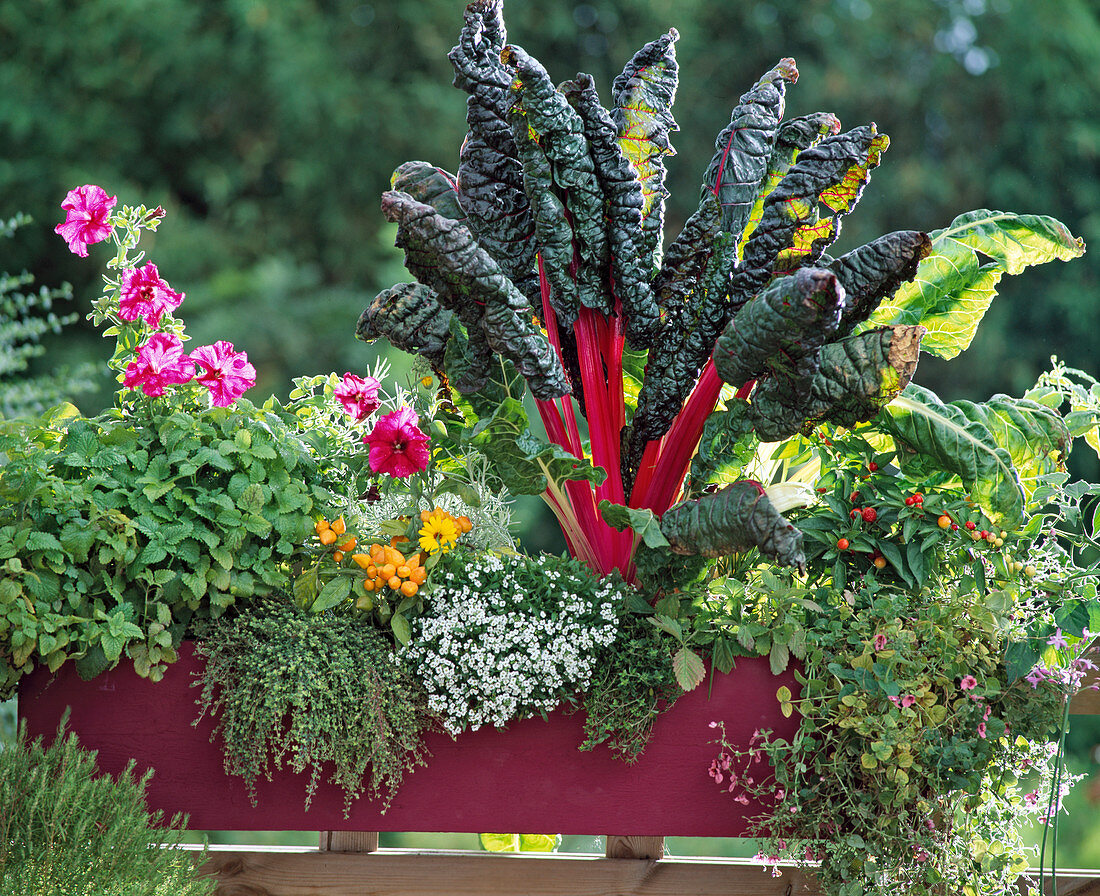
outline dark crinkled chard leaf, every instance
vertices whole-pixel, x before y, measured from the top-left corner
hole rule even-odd
[[[717,337],[729,319],[728,294],[729,274],[736,262],[736,241],[733,234],[722,232],[713,240],[712,253],[701,282],[686,304],[669,311],[662,325],[656,344],[650,349],[635,412],[630,427],[624,428],[621,438],[621,465],[624,482],[632,482],[647,442],[660,437],[666,433],[689,395],[713,349]]]
[[[678,313],[696,289],[713,251],[713,243],[721,228],[720,208],[715,197],[707,193],[703,198],[698,208],[688,219],[683,228],[667,249],[661,267],[653,281],[653,291],[660,310],[669,314]]]
[[[673,506],[662,516],[661,529],[675,553],[716,557],[758,548],[762,555],[779,564],[803,569],[806,561],[801,533],[775,509],[761,484],[751,481],[743,481]]]
[[[800,153],[795,163],[765,200],[760,221],[744,247],[742,268],[735,274],[733,286],[735,303],[745,302],[766,284],[775,273],[784,273],[814,262],[839,233],[839,218],[853,208],[889,141],[873,124],[828,137]],[[821,215],[821,206],[833,214]]]
[[[847,336],[859,324],[867,320],[883,300],[893,295],[902,284],[913,279],[918,269],[918,263],[932,250],[929,235],[916,231],[898,231],[885,235],[834,260],[829,261],[823,266],[835,273],[844,287],[847,301],[837,332],[837,336]]]
[[[467,108],[468,135],[462,146],[457,180],[460,205],[468,217],[468,226],[516,285],[532,301],[538,300],[538,283],[534,262],[533,224],[523,186],[521,166],[517,158],[507,114],[511,104],[511,73],[498,58],[506,42],[501,0],[476,0],[467,6],[459,42],[448,54],[455,71],[454,85],[468,93]]]
[[[493,351],[486,340],[484,334],[479,327],[473,326],[468,332],[456,316],[451,317],[451,337],[447,343],[444,355],[444,370],[448,379],[448,384],[462,394],[480,393],[486,386],[488,374],[495,360]]]
[[[819,369],[813,377],[809,397],[801,404],[791,404],[771,380],[763,382],[753,395],[752,418],[758,437],[765,441],[781,441],[825,421],[847,427],[870,420],[908,385],[916,369],[923,327],[897,327],[865,332],[824,346],[821,351]]]
[[[530,204],[543,272],[549,287],[548,299],[562,328],[570,333],[578,315],[579,299],[576,281],[571,270],[573,259],[573,234],[567,218],[565,206],[554,192],[550,164],[528,125],[526,116],[518,112],[512,112],[512,122],[516,148],[523,165],[525,190]]]
[[[742,247],[755,229],[761,218],[765,201],[794,163],[801,152],[815,145],[824,137],[839,132],[841,125],[839,119],[831,113],[820,112],[785,120],[779,127],[762,185],[750,212],[740,240]]]
[[[515,97],[513,109],[524,115],[549,163],[554,184],[562,191],[575,239],[574,246],[579,262],[576,274],[581,304],[608,314],[613,313],[613,302],[606,282],[610,254],[605,227],[603,194],[596,178],[593,160],[589,153],[582,120],[561,92],[557,90],[543,66],[521,48],[509,45],[502,51],[501,60],[515,69],[516,77],[512,87]]]
[[[1078,257],[1085,252],[1084,243],[1057,220],[1046,216],[1022,215],[981,209],[969,212],[956,218],[948,228],[930,233],[931,251],[918,265],[914,282],[901,287],[890,300],[884,301],[870,319],[872,325],[903,324],[921,324],[929,330],[922,344],[923,349],[941,358],[951,359],[969,347],[981,319],[996,293],[996,287],[1003,274],[1018,274],[1027,267],[1057,259],[1065,261]]]
[[[644,250],[641,260],[657,265],[663,229],[664,203],[669,193],[665,185],[666,172],[664,157],[675,154],[668,135],[678,129],[671,112],[678,81],[678,71],[674,45],[679,36],[674,28],[667,33],[647,44],[637,52],[613,83],[611,116],[616,126],[620,147],[635,169],[644,196],[643,215]]]
[[[901,396],[891,403],[879,419],[899,446],[899,459],[903,465],[912,465],[918,472],[924,468],[923,458],[939,469],[956,473],[969,489],[972,497],[994,521],[1007,528],[1017,525],[1024,515],[1024,490],[1010,453],[998,441],[981,406],[970,402],[944,403],[931,391],[910,383]]]
[[[729,483],[737,480],[746,466],[754,460],[758,440],[753,434],[753,425],[749,415],[749,404],[746,400],[730,399],[723,410],[716,410],[709,415],[705,422],[697,451],[691,462],[689,485],[685,493],[690,497],[698,496],[708,483]]]
[[[651,344],[661,318],[650,285],[652,270],[648,256],[643,262],[642,229],[642,211],[644,204],[641,185],[635,176],[634,168],[622,152],[611,116],[602,106],[591,75],[579,74],[574,81],[562,83],[559,88],[581,118],[598,182],[604,194],[614,291],[621,304],[622,315],[625,319],[625,337],[632,347],[644,347]]]
[[[506,276],[490,255],[480,246],[465,226],[439,215],[430,207],[397,190],[383,194],[382,210],[387,219],[399,225],[397,245],[405,250],[407,267],[417,278],[435,291],[441,304],[455,312],[470,331],[480,328],[489,347],[514,363],[526,379],[534,396],[540,399],[557,397],[569,393],[569,385],[558,357],[546,334],[535,325],[531,305]]]
[[[811,376],[815,372],[821,347],[836,329],[844,303],[844,291],[835,275],[825,270],[805,268],[794,274],[778,279],[736,313],[717,341],[712,355],[716,371],[723,380],[738,388],[763,375],[777,376],[789,388],[806,395],[809,388],[803,361],[812,360]]]
[[[466,221],[466,215],[459,202],[456,177],[445,170],[422,161],[410,161],[404,163],[396,169],[391,177],[391,189],[407,193],[422,203],[432,206],[442,216],[462,222]]]
[[[359,318],[356,329],[356,338],[368,343],[380,337],[386,337],[392,345],[404,351],[424,356],[435,369],[440,370],[450,333],[452,312],[442,307],[431,289],[419,283],[401,283],[380,292]]]
[[[793,59],[785,58],[763,76],[753,88],[742,96],[733,111],[728,125],[716,138],[714,155],[704,175],[702,190],[716,196],[722,209],[722,230],[734,234],[739,240],[747,223],[755,200],[764,181],[775,144],[777,130],[784,113],[785,83],[797,81],[798,73]]]

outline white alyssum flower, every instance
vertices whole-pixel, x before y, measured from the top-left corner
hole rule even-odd
[[[479,555],[457,562],[425,596],[425,611],[414,623],[413,638],[405,653],[428,690],[430,708],[441,715],[446,729],[453,733],[486,725],[504,726],[508,721],[545,713],[588,687],[598,652],[613,643],[619,628],[618,611],[627,590],[620,582],[598,580],[574,562],[545,557]]]

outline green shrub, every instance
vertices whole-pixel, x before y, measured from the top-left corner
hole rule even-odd
[[[143,796],[152,770],[137,779],[131,764],[118,779],[97,772],[94,753],[80,748],[75,734],[64,735],[64,719],[52,746],[43,747],[41,737],[28,744],[24,729],[19,732],[15,744],[0,751],[0,891],[7,896],[205,896],[214,892],[215,882],[196,878],[191,854],[177,851],[186,818],[176,816],[168,827],[160,827],[161,813],[148,813]]]

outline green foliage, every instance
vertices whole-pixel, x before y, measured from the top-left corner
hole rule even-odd
[[[167,827],[162,825],[161,812],[150,814],[144,805],[145,789],[153,771],[138,778],[131,763],[117,779],[97,771],[94,754],[80,748],[75,734],[66,735],[64,719],[50,747],[44,747],[40,738],[28,743],[23,729],[14,743],[0,750],[0,889],[8,896],[203,896],[214,893],[215,881],[195,878],[195,855],[179,850],[186,817],[176,816]]]
[[[671,707],[682,691],[672,665],[671,641],[665,633],[647,622],[647,616],[629,612],[624,615],[616,638],[597,662],[592,676],[581,700],[581,708],[585,715],[585,739],[580,749],[592,749],[602,743],[627,762],[635,761],[644,751],[654,723],[659,714]]]
[[[71,286],[66,284],[59,288],[40,287],[35,293],[22,291],[33,284],[35,278],[26,271],[16,276],[4,271],[0,273],[0,416],[9,418],[37,414],[67,398],[90,390],[90,365],[82,365],[74,371],[59,371],[48,374],[29,375],[30,362],[46,353],[40,339],[47,333],[57,334],[77,320],[77,314],[58,316],[52,309],[56,301],[69,301],[73,298]],[[18,215],[6,221],[0,220],[0,238],[11,238],[18,227],[27,225],[31,221],[26,215]]]
[[[346,816],[354,799],[365,793],[388,804],[406,772],[426,763],[422,735],[433,723],[422,685],[411,675],[406,660],[394,653],[392,640],[355,618],[302,611],[283,599],[268,600],[246,615],[222,618],[204,629],[197,652],[206,659],[200,698],[201,714],[217,718],[216,730],[225,742],[225,772],[243,777],[255,802],[255,781],[286,764],[294,773],[310,772],[304,801],[307,811],[326,762],[333,763],[330,781],[344,790]]]
[[[171,661],[189,623],[218,616],[236,603],[288,587],[290,560],[309,533],[314,500],[325,500],[329,493],[311,483],[315,465],[304,444],[280,417],[240,399],[235,406],[196,412],[180,409],[167,397],[137,406],[130,417],[111,414],[92,419],[55,413],[26,428],[7,426],[0,441],[8,461],[0,470],[0,531],[3,691],[8,694],[21,675],[39,661],[54,669],[72,657],[85,678],[116,664],[124,653],[132,658],[139,673],[157,679]]]

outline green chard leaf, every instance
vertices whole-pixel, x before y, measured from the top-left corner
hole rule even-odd
[[[511,88],[512,74],[499,60],[507,38],[502,13],[502,0],[474,0],[466,9],[458,44],[448,53],[455,71],[454,85],[468,93],[467,108],[468,135],[462,146],[458,174],[459,203],[468,217],[468,226],[521,292],[532,301],[538,301],[539,288],[535,265],[534,230],[530,207],[523,189],[523,177],[508,120],[508,111],[512,102]]]
[[[969,347],[978,326],[996,293],[996,287],[1004,273],[1016,275],[1029,266],[1058,259],[1065,261],[1078,257],[1085,252],[1083,240],[1077,238],[1060,222],[1047,216],[1023,215],[981,209],[960,215],[945,229],[930,233],[931,251],[918,265],[914,282],[903,286],[870,317],[871,325],[921,324],[929,330],[922,344],[924,350],[944,359],[951,359]],[[978,255],[990,259],[983,263]]]
[[[641,255],[642,261],[657,265],[664,220],[664,203],[669,193],[665,185],[666,171],[663,157],[674,154],[668,135],[678,129],[671,112],[678,81],[678,66],[676,61],[674,45],[679,36],[674,28],[667,33],[642,47],[634,56],[613,83],[611,116],[616,126],[619,144],[635,170],[643,192],[643,230],[644,250]]]
[[[632,481],[647,442],[665,434],[690,393],[714,347],[715,341],[729,319],[728,296],[729,275],[736,262],[736,241],[733,234],[721,232],[713,239],[711,255],[701,282],[688,303],[669,310],[661,327],[659,338],[649,352],[645,373],[631,425],[623,429],[621,461],[624,481]]]
[[[721,228],[721,211],[714,195],[705,194],[697,210],[689,217],[682,230],[667,249],[660,269],[653,280],[653,289],[659,308],[666,313],[676,313],[686,304],[697,287],[713,251],[713,243]]]
[[[870,420],[908,385],[916,369],[923,327],[897,327],[868,331],[824,346],[821,351],[819,371],[812,378],[810,392],[805,402],[791,405],[775,380],[766,380],[754,391],[751,417],[759,438],[764,441],[780,441],[825,421],[848,427]]]
[[[889,143],[888,136],[878,133],[873,124],[827,137],[799,154],[796,162],[765,200],[760,221],[744,248],[742,266],[732,279],[735,305],[743,304],[769,282],[774,274],[792,271],[801,265],[812,264],[838,236],[841,216],[852,210]],[[821,217],[820,206],[834,214]]]
[[[662,516],[661,529],[675,553],[713,557],[742,552],[755,547],[765,556],[782,565],[804,568],[806,560],[802,544],[802,534],[778,512],[767,497],[762,486],[753,481],[743,481],[673,506]]]
[[[379,293],[358,320],[355,334],[358,339],[368,343],[380,337],[385,337],[396,347],[407,352],[424,356],[435,369],[440,370],[450,334],[450,326],[453,313],[441,306],[435,294],[429,287],[414,282],[398,284]]]
[[[625,319],[625,337],[632,347],[643,347],[651,345],[661,318],[650,285],[652,270],[642,242],[642,211],[644,204],[641,185],[635,176],[634,168],[622,152],[611,116],[602,106],[591,75],[579,74],[574,81],[564,83],[559,87],[581,119],[595,169],[596,178],[604,195],[614,294],[621,304],[622,315]]]
[[[739,247],[743,247],[761,219],[765,201],[794,163],[800,152],[815,145],[826,136],[840,132],[841,122],[831,113],[819,112],[782,121],[776,136],[775,143],[768,161],[767,171],[741,236]]]
[[[803,401],[809,392],[811,379],[819,364],[820,349],[836,329],[844,303],[844,291],[835,275],[822,269],[804,268],[795,273],[776,280],[738,311],[717,340],[713,356],[716,371],[723,380],[738,388],[766,374],[778,378],[781,386],[793,392],[792,401]]]
[[[655,549],[668,547],[669,543],[660,528],[660,521],[650,508],[637,509],[613,503],[605,499],[599,502],[598,509],[604,520],[613,527],[621,531],[632,529],[636,535],[647,547]]]
[[[847,335],[869,318],[882,301],[894,295],[902,284],[914,280],[920,261],[931,252],[931,242],[927,234],[916,231],[897,231],[883,236],[834,260],[823,261],[823,266],[837,275],[845,290],[846,303],[837,332],[840,337]]]
[[[461,222],[466,222],[466,215],[459,202],[456,177],[443,169],[422,161],[410,161],[402,164],[393,173],[390,183],[391,189],[407,193],[418,201],[431,206],[442,216]]]
[[[513,108],[525,116],[549,162],[554,183],[563,193],[575,239],[574,246],[579,262],[576,274],[581,305],[596,309],[608,316],[613,312],[613,301],[607,286],[606,272],[611,257],[605,227],[603,194],[596,178],[593,160],[589,153],[582,120],[562,93],[557,90],[543,66],[521,48],[509,45],[502,51],[501,60],[515,69],[516,75],[512,88],[515,97]]]
[[[548,299],[560,326],[569,333],[578,317],[579,297],[577,285],[571,269],[573,261],[573,232],[568,220],[565,206],[554,192],[550,164],[527,120],[526,116],[516,110],[511,115],[513,134],[518,154],[523,166],[523,181],[534,221],[534,232],[543,271],[550,287]]]
[[[1007,528],[1017,525],[1023,516],[1025,493],[1009,451],[997,441],[1005,436],[1003,423],[999,418],[992,428],[988,409],[981,405],[964,401],[944,403],[931,391],[910,383],[901,396],[889,405],[880,419],[899,447],[899,462],[920,472],[929,465],[955,473],[971,491],[971,496],[994,521]],[[1017,434],[1029,441],[1048,438],[1049,429],[1028,424],[1028,429]]]
[[[570,390],[563,368],[545,333],[535,325],[531,305],[464,225],[438,215],[432,208],[396,190],[383,194],[382,209],[387,219],[399,224],[397,245],[405,250],[407,267],[420,281],[434,290],[441,304],[455,312],[470,332],[480,328],[489,347],[513,362],[526,379],[535,398],[546,399],[568,394]],[[478,346],[477,339],[471,336],[470,345]]]
[[[726,402],[725,410],[716,410],[707,417],[697,451],[692,460],[690,471],[690,496],[697,496],[706,484],[716,481],[732,481],[723,477],[731,473],[739,474],[755,456],[756,439],[752,438],[753,424],[749,417],[749,405],[747,401],[732,399]]]
[[[797,82],[798,74],[793,58],[784,58],[760,79],[752,89],[743,95],[732,113],[729,124],[716,138],[714,155],[704,175],[702,190],[716,196],[722,209],[722,230],[733,234],[739,240],[749,219],[755,200],[767,175],[778,129],[784,113],[785,82]]]

